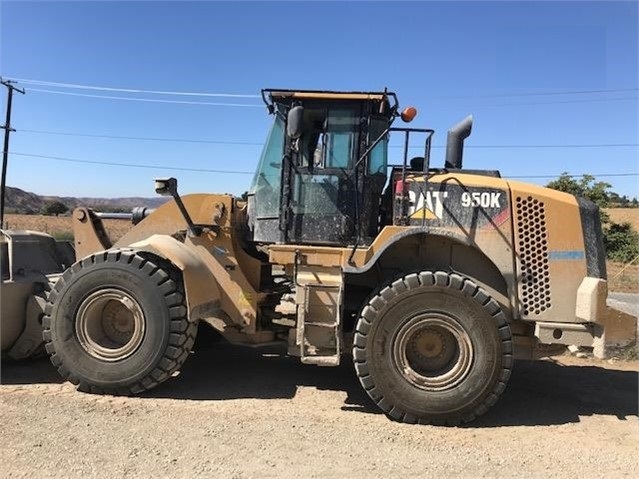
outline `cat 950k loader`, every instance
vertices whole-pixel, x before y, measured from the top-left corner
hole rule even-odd
[[[609,344],[627,339],[623,321],[606,308],[607,287],[604,251],[598,209],[590,202],[561,192],[501,178],[498,171],[462,169],[463,141],[471,132],[471,116],[449,130],[444,167],[430,167],[431,130],[392,126],[397,117],[410,122],[417,112],[411,107],[400,113],[395,93],[263,90],[263,98],[274,120],[246,201],[228,195],[196,194],[179,197],[175,178],[155,180],[156,191],[174,198],[156,210],[143,212],[138,222],[116,244],[110,244],[97,213],[83,207],[74,211],[75,263],[51,279],[43,321],[44,346],[59,373],[85,392],[130,395],[155,387],[183,365],[193,344],[199,322],[206,322],[232,343],[256,345],[287,344],[288,352],[307,364],[336,367],[351,352],[357,377],[373,401],[392,418],[409,423],[455,424],[471,420],[493,406],[506,386],[515,357],[530,358],[551,354],[568,345],[592,346],[599,355]],[[389,148],[390,135],[401,137],[404,150]],[[421,156],[408,154],[417,138]]]

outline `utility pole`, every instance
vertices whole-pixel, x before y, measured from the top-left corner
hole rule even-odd
[[[7,87],[7,99],[6,120],[5,125],[0,127],[5,130],[4,137],[3,158],[0,185],[0,229],[4,224],[4,215],[5,199],[6,179],[8,158],[9,142],[10,133],[15,130],[11,128],[10,119],[11,121],[11,113],[13,92],[16,91],[22,94],[25,94],[24,89],[20,89],[14,86],[15,81],[0,79],[0,83]]]

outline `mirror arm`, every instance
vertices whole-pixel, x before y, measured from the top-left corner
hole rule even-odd
[[[274,110],[274,114],[279,118],[285,123],[286,123],[287,117],[284,113],[279,110],[280,109],[275,108]]]

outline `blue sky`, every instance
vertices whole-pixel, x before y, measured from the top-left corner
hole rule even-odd
[[[473,132],[467,143],[465,167],[499,169],[504,176],[553,175],[563,172],[599,174],[638,173],[638,146],[618,147],[507,148],[503,146],[638,144],[637,97],[638,2],[373,2],[134,2],[2,2],[0,6],[0,73],[6,77],[119,88],[257,95],[262,87],[346,90],[379,90],[386,87],[398,93],[401,106],[414,105],[420,113],[412,125],[437,129],[434,145],[445,145],[446,130],[470,112],[476,117]],[[247,189],[252,175],[174,171],[173,167],[253,171],[262,147],[252,144],[187,143],[97,138],[34,133],[24,130],[140,137],[198,139],[262,144],[271,121],[258,98],[191,98],[130,93],[135,98],[239,103],[258,106],[239,107],[139,102],[63,95],[34,91],[38,89],[117,96],[126,94],[25,85],[28,94],[15,96],[11,152],[95,161],[162,166],[156,170],[76,163],[16,155],[10,157],[8,184],[41,194],[85,196],[153,196],[152,177],[178,176],[182,192],[226,192],[238,194]],[[602,178],[622,194],[637,196],[638,178],[634,176]],[[432,165],[443,165],[443,149],[433,150]],[[633,89],[633,91],[563,94],[557,92]],[[393,149],[390,158],[399,160],[401,149]],[[529,179],[542,185],[549,179]],[[4,115],[5,91],[0,106]]]

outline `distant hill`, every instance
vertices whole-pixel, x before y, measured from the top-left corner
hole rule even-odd
[[[116,211],[125,212],[130,212],[135,206],[157,207],[169,200],[165,197],[144,198],[140,197],[108,198],[85,198],[46,196],[42,196],[13,187],[6,187],[5,210],[8,213],[27,214],[32,214],[41,212],[44,206],[48,203],[55,201],[59,201],[65,204],[71,210],[79,206],[89,207],[99,211],[112,212]]]

